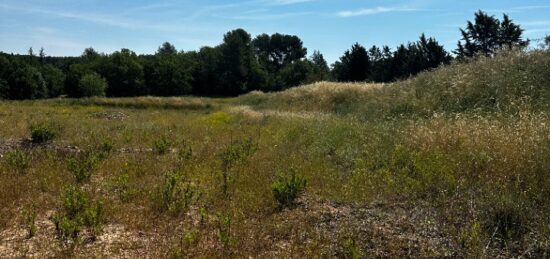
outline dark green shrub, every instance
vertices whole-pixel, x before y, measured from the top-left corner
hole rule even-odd
[[[88,195],[79,188],[74,186],[70,186],[64,189],[62,196],[62,201],[63,205],[62,209],[50,218],[54,224],[58,238],[63,241],[70,241],[68,240],[78,241],[79,235],[82,229],[85,227],[94,238],[101,233],[105,218],[103,206],[102,202],[93,202]]]
[[[31,141],[34,143],[39,144],[46,143],[54,139],[56,135],[56,133],[54,129],[50,126],[43,123],[39,123],[41,124],[35,124],[30,127],[31,135]]]
[[[272,189],[274,197],[277,201],[281,207],[289,206],[293,204],[295,199],[305,190],[306,185],[306,181],[304,177],[298,175],[297,176],[293,170],[290,175],[279,174],[276,180],[272,185]]]

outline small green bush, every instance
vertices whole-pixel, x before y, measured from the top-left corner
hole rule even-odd
[[[13,170],[14,170],[21,174],[26,172],[26,171],[30,166],[30,162],[31,164],[32,157],[29,153],[22,150],[20,150],[16,149],[16,150],[11,151],[6,154],[6,160],[9,166],[13,168]]]
[[[289,206],[293,204],[295,199],[305,190],[306,185],[306,181],[304,177],[298,175],[297,176],[293,170],[290,175],[279,174],[276,180],[272,185],[272,189],[274,197],[277,201],[281,207]]]
[[[163,137],[155,141],[153,147],[154,151],[158,154],[162,155],[168,153],[172,144],[172,142],[165,136],[163,136]]]
[[[100,160],[98,155],[93,152],[85,152],[85,153],[74,156],[67,159],[67,165],[68,169],[74,176],[78,184],[89,180],[93,172],[98,166]]]
[[[158,210],[162,212],[167,212],[175,216],[180,215],[185,212],[195,199],[197,199],[198,195],[196,188],[193,184],[186,180],[183,174],[178,172],[171,172],[165,175],[164,181],[156,190],[152,195],[153,201]]]
[[[78,241],[79,235],[82,229],[85,227],[94,238],[101,233],[105,219],[103,204],[100,202],[92,202],[89,196],[79,188],[74,186],[70,186],[64,189],[62,197],[63,206],[61,211],[52,216],[51,219],[54,224],[58,238],[63,241],[70,241],[68,240]]]
[[[130,175],[126,169],[124,169],[118,176],[114,178],[111,184],[111,190],[118,195],[119,199],[124,202],[127,202],[131,200],[138,192],[137,188],[134,187],[130,182]]]
[[[39,124],[35,124],[30,127],[31,135],[31,141],[36,144],[39,144],[46,143],[54,139],[56,135],[55,130],[51,128],[53,127],[47,125],[43,123]]]

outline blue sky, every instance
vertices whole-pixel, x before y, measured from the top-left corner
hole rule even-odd
[[[196,50],[202,46],[212,46],[221,42],[224,33],[234,28],[243,28],[254,36],[261,33],[281,33],[297,35],[302,39],[310,54],[315,50],[320,50],[331,64],[356,41],[364,45],[388,45],[392,48],[401,43],[415,40],[423,32],[438,39],[449,50],[454,49],[460,36],[459,28],[464,27],[467,20],[472,20],[474,11],[481,9],[499,17],[506,12],[525,29],[525,38],[539,38],[550,33],[550,0],[341,0],[244,0],[236,1],[214,0],[174,0],[164,1],[142,0],[0,0],[0,51],[11,53],[25,53],[31,45],[36,51],[43,46],[48,55],[72,56],[81,54],[84,48],[91,46],[101,52],[109,53],[122,48],[128,48],[138,53],[154,53],[162,42],[169,41],[182,51]]]

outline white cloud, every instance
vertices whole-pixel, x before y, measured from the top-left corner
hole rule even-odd
[[[406,12],[417,11],[418,9],[402,7],[377,7],[373,8],[368,8],[350,11],[342,11],[338,13],[338,16],[343,17],[365,16],[369,15],[373,15],[382,13],[401,12]]]

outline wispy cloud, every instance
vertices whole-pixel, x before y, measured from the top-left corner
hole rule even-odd
[[[550,20],[539,20],[535,21],[525,21],[520,23],[521,25],[532,26],[549,26],[550,28]]]
[[[157,4],[152,4],[148,5],[140,6],[132,8],[129,9],[124,12],[124,14],[129,14],[139,12],[155,10],[162,9],[167,9],[176,7],[176,5],[171,3],[155,3]]]
[[[253,15],[247,14],[231,16],[215,16],[215,17],[228,19],[243,20],[274,20],[286,18],[293,17],[303,16],[312,14],[312,12],[291,12],[293,13],[289,13],[267,14],[255,14]]]
[[[115,16],[103,15],[87,12],[75,12],[63,10],[57,10],[27,6],[17,6],[0,4],[0,8],[25,13],[44,15],[51,17],[70,19],[91,23],[92,23],[125,29],[136,30],[147,30],[179,33],[193,31],[200,31],[201,29],[197,27],[180,26],[178,23],[162,23],[151,21],[139,20],[130,18]]]
[[[550,32],[550,28],[538,28],[536,29],[529,29],[524,31],[525,36],[526,35],[530,35],[544,33]]]
[[[550,8],[550,5],[532,5],[528,6],[521,6],[512,8],[512,9],[519,10],[528,10],[539,9],[543,9]]]
[[[368,8],[350,11],[342,11],[337,13],[338,16],[343,17],[348,17],[363,16],[374,15],[382,13],[401,12],[409,12],[416,11],[420,10],[415,8],[401,7],[376,7],[374,8]]]
[[[301,3],[317,1],[315,0],[271,0],[272,4],[277,5],[288,5]]]
[[[550,20],[533,20],[531,21],[520,21],[519,23],[522,27],[526,28],[524,32],[525,35],[542,34],[544,34],[550,32]]]
[[[0,4],[0,7],[9,10],[26,13],[39,14],[57,17],[64,18],[75,19],[79,20],[107,25],[125,28],[136,28],[137,25],[135,21],[126,20],[122,19],[116,19],[111,17],[98,15],[87,13],[80,13],[67,11],[57,10],[51,10],[42,8],[38,8],[29,6],[16,6]]]
[[[519,6],[502,9],[492,9],[486,10],[486,12],[493,13],[516,13],[528,11],[533,10],[546,9],[550,8],[550,5],[529,5],[527,6]],[[478,11],[476,10],[471,10],[474,11]]]

